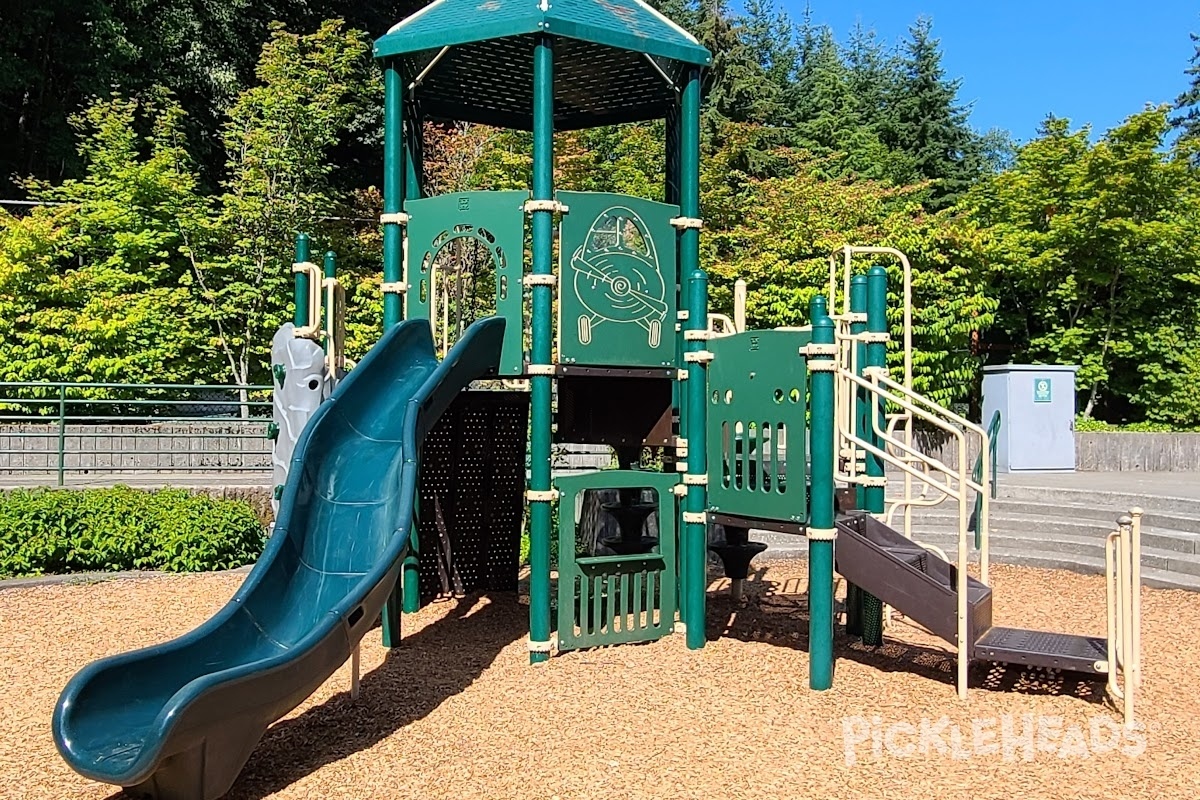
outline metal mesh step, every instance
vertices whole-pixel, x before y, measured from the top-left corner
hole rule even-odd
[[[1096,674],[1105,674],[1108,656],[1106,639],[1096,637],[1001,627],[992,627],[983,634],[976,643],[974,653],[975,659],[1067,670]]]

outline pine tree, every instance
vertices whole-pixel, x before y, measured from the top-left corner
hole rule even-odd
[[[909,155],[916,177],[933,181],[929,205],[936,209],[947,207],[976,180],[983,170],[983,158],[978,139],[968,125],[969,109],[958,103],[957,97],[961,81],[948,79],[943,68],[940,41],[932,36],[932,21],[922,18],[910,28],[910,39],[904,43],[899,65],[899,79],[892,88],[886,129],[883,133],[885,145]]]
[[[781,90],[785,89],[793,78],[798,65],[799,53],[794,38],[794,27],[788,15],[778,7],[774,0],[747,0],[745,6],[744,25],[744,40],[770,81]]]
[[[1189,62],[1191,66],[1184,73],[1190,77],[1190,87],[1177,98],[1174,106],[1175,110],[1183,112],[1171,119],[1172,127],[1180,131],[1182,139],[1200,139],[1200,35],[1193,33],[1190,37],[1194,47],[1194,52]]]
[[[844,55],[850,86],[871,124],[877,125],[882,122],[890,87],[896,77],[896,61],[886,50],[873,29],[866,29],[859,20],[851,32]]]
[[[700,41],[713,53],[713,63],[707,74],[708,86],[706,107],[704,111],[705,132],[711,134],[725,121],[773,124],[781,117],[780,91],[770,79],[747,41],[741,20],[730,15],[725,0],[710,0],[696,34]]]
[[[794,122],[797,144],[814,155],[823,158],[833,157],[822,170],[831,176],[855,175],[874,178],[886,177],[887,152],[867,121],[861,102],[853,90],[850,73],[830,29],[822,28],[817,36],[816,44],[795,86],[795,112]]]

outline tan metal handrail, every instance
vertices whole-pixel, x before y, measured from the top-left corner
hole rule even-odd
[[[974,433],[987,438],[980,428],[886,377],[886,368],[873,367],[864,370],[866,378],[844,368],[838,369],[838,376],[851,413],[839,415],[837,428],[838,446],[845,442],[854,453],[860,449],[909,474],[920,478],[958,502],[958,516],[956,609],[957,614],[957,684],[959,696],[966,699],[969,665],[968,650],[969,579],[967,567],[969,559],[968,532],[969,506],[968,489],[986,496],[987,474],[979,484],[973,480],[967,466],[967,433]],[[958,469],[953,469],[938,459],[919,453],[909,444],[889,434],[886,421],[880,418],[880,402],[869,402],[872,431],[883,446],[879,447],[858,437],[854,427],[855,388],[864,390],[870,397],[881,399],[946,432],[957,441]],[[947,480],[940,482],[910,464],[909,459],[895,456],[888,451],[889,446],[898,448],[927,467],[942,473]],[[852,469],[844,472],[839,469],[836,477],[848,483],[869,483]],[[981,564],[986,564],[986,505],[981,524]]]
[[[322,284],[323,278],[321,270],[317,264],[310,262],[298,262],[293,265],[293,272],[306,274],[308,278],[308,294],[306,300],[308,308],[308,324],[294,329],[294,335],[299,338],[306,338],[315,339],[319,338],[322,331]]]
[[[325,309],[326,365],[331,381],[335,384],[346,366],[344,351],[345,334],[344,319],[345,291],[337,277],[325,277],[322,282],[325,292]]]
[[[1105,546],[1106,562],[1107,637],[1108,661],[1104,666],[1107,673],[1107,688],[1112,697],[1120,703],[1125,727],[1134,727],[1134,702],[1136,689],[1141,685],[1140,650],[1141,526],[1142,509],[1136,507],[1117,520],[1118,529],[1108,535]]]

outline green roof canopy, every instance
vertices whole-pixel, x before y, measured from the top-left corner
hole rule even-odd
[[[688,65],[707,66],[712,56],[692,35],[641,0],[437,0],[396,25],[374,44],[377,58],[399,57],[421,111],[434,116],[528,130],[532,122],[532,53],[537,34],[555,35],[555,126],[560,130],[659,118],[673,106],[681,75]]]

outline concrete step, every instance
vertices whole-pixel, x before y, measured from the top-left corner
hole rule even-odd
[[[1093,510],[1102,515],[1100,519],[1109,520],[1135,506],[1141,507],[1149,513],[1168,517],[1178,515],[1200,522],[1200,498],[1171,496],[1168,490],[1162,494],[1132,490],[1122,491],[1047,485],[1043,486],[1016,484],[1009,483],[1002,479],[998,486],[998,497],[992,501],[996,504],[1027,504],[1034,506],[1062,507]],[[894,479],[889,484],[888,497],[902,495],[903,483]]]
[[[1002,483],[999,488],[999,499],[1040,503],[1055,505],[1061,504],[1082,505],[1112,510],[1119,513],[1135,506],[1148,510],[1153,509],[1156,514],[1167,515],[1177,514],[1200,519],[1200,501],[1194,498],[1165,496],[1135,492],[1088,489],[1007,485]]]
[[[1055,535],[1038,539],[994,533],[989,538],[990,553],[994,556],[999,553],[1019,555],[1037,553],[1058,556],[1084,556],[1096,558],[1102,568],[1104,556],[1103,540],[1088,536]],[[1142,567],[1200,576],[1200,555],[1147,546],[1143,540],[1142,555]],[[957,547],[956,533],[948,531],[940,534],[933,532],[918,532],[914,537],[920,542],[938,547],[952,554]]]
[[[999,518],[1022,518],[1032,520],[1071,520],[1103,527],[1110,531],[1117,517],[1125,511],[1071,503],[1037,503],[997,499],[989,503],[989,518],[994,523]],[[1146,506],[1143,518],[1143,529],[1161,529],[1200,535],[1200,516],[1192,516],[1179,513],[1161,513],[1153,506]],[[914,520],[939,519],[943,518],[953,520],[957,518],[957,505],[948,502],[926,508],[914,508],[911,513]],[[900,520],[900,511],[893,519]]]
[[[994,547],[998,537],[1024,539],[1036,544],[1042,540],[1060,537],[1080,537],[1094,540],[1096,548],[1103,548],[1105,538],[1113,528],[1086,522],[1018,517],[1014,516],[990,517],[989,538]],[[1142,550],[1158,549],[1186,555],[1200,555],[1200,534],[1188,532],[1144,527],[1142,531]],[[948,516],[914,520],[912,529],[917,538],[923,536],[942,535],[953,536],[957,534],[957,518]]]

